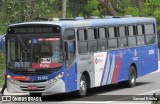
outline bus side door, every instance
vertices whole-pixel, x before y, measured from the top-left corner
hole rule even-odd
[[[76,69],[75,54],[75,33],[73,29],[71,30],[67,30],[66,32],[65,47],[65,54],[66,58],[65,62],[66,68],[65,77],[66,75],[65,79],[66,91],[67,92],[75,91],[76,89],[76,87],[77,83],[75,82],[76,78]]]

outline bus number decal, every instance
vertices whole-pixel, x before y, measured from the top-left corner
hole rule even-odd
[[[48,76],[42,76],[38,77],[38,80],[47,80],[48,78]]]

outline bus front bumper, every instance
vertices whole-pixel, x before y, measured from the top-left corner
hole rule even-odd
[[[63,80],[61,79],[59,79],[59,80],[53,83],[52,81],[52,83],[48,83],[48,81],[43,82],[33,83],[19,82],[19,81],[16,83],[14,83],[9,80],[7,80],[7,91],[11,93],[53,93],[51,94],[61,93],[65,92],[65,84]]]

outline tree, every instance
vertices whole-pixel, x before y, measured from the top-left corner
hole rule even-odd
[[[110,1],[111,0],[99,0],[102,5],[105,5],[110,15],[115,16],[117,15],[116,11],[114,9]]]
[[[143,0],[137,0],[137,4],[139,9],[140,15],[140,16],[144,16],[144,8],[143,10],[144,6],[143,8],[144,5]]]
[[[62,17],[63,19],[66,18],[66,0],[62,0]]]

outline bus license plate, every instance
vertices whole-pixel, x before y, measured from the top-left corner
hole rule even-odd
[[[31,90],[36,90],[37,89],[37,85],[28,85],[28,89]]]

